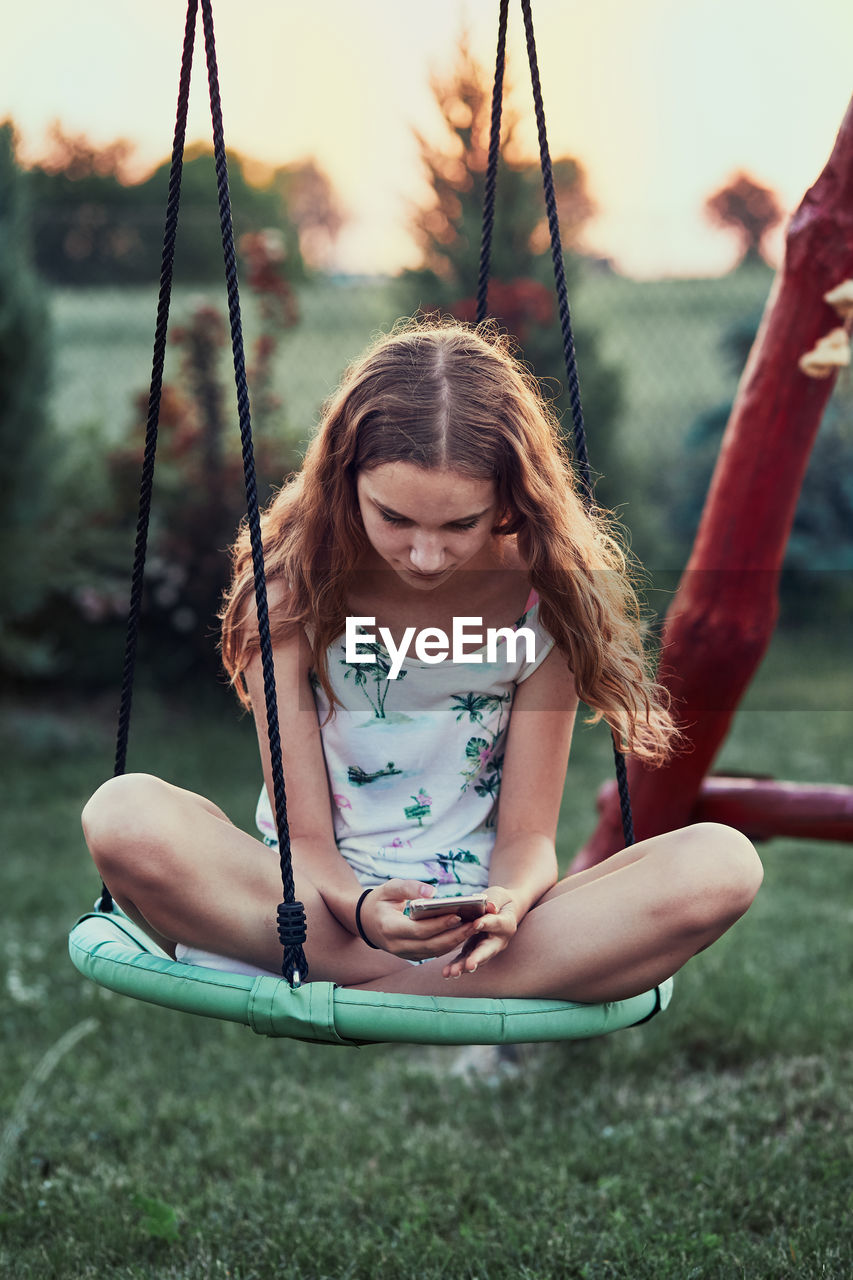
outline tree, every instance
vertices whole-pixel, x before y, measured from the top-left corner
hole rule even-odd
[[[301,253],[308,267],[320,270],[329,269],[338,237],[347,217],[331,181],[312,157],[277,169],[272,178],[273,185],[280,193],[289,215],[297,229]]]
[[[75,285],[149,283],[158,279],[170,161],[164,161],[144,180],[131,183],[128,172],[133,145],[121,139],[98,148],[82,135],[67,135],[58,123],[53,127],[49,152],[28,174],[33,217],[35,262],[41,274],[52,283]],[[184,156],[175,276],[176,283],[202,284],[222,278],[222,254],[216,178],[212,151],[206,144],[187,147]],[[286,186],[276,173],[269,172],[259,184],[248,177],[258,167],[236,153],[230,153],[228,165],[235,231],[239,235],[275,228],[283,238],[293,280],[305,275],[299,240],[304,230],[288,210]],[[301,168],[313,171],[313,193],[319,192],[325,177],[309,160]],[[330,225],[334,193],[327,179],[325,223]],[[303,226],[309,216],[304,206],[299,214]],[[294,181],[291,185],[294,194],[303,189]]]
[[[448,78],[433,77],[432,89],[447,132],[440,146],[416,134],[431,193],[431,200],[413,213],[412,226],[424,260],[421,269],[405,272],[402,279],[407,305],[411,310],[444,311],[471,322],[475,319],[480,240],[491,117],[491,85],[488,75],[472,56],[464,35],[459,44],[456,66]],[[518,116],[505,106],[502,124],[503,143],[498,175],[489,300],[491,314],[516,338],[526,359],[553,395],[553,379],[563,383],[565,376],[540,168],[520,154],[515,138]],[[608,475],[615,461],[608,448],[609,428],[620,403],[618,376],[599,359],[593,334],[574,322],[586,419],[591,427],[590,449],[594,466]],[[580,164],[567,156],[553,162],[564,246],[577,248],[585,224],[594,209]],[[566,263],[569,285],[578,276],[570,258]],[[555,399],[558,410],[566,410],[567,399],[563,393]]]
[[[768,234],[781,220],[782,212],[775,193],[757,182],[744,172],[738,172],[725,185],[707,199],[704,206],[706,215],[713,224],[734,230],[740,243],[740,255],[737,266],[766,261],[763,245]]]
[[[215,168],[212,150],[205,144],[197,144],[186,149],[183,165],[178,237],[175,264],[175,283],[219,282],[222,278],[222,247]],[[289,265],[289,277],[292,282],[304,278],[304,265],[300,250],[298,229],[273,178],[269,177],[261,185],[248,181],[247,172],[254,166],[235,151],[228,155],[228,174],[235,234],[238,238],[245,234],[275,228],[280,234]],[[152,175],[135,189],[140,206],[165,208],[170,162],[164,161]]]
[[[65,132],[60,122],[56,119],[49,128],[50,149],[39,166],[45,174],[52,176],[62,176],[74,181],[80,181],[94,176],[115,178],[124,183],[129,183],[128,169],[135,145],[127,139],[118,139],[101,147],[94,144],[83,134],[69,134]]]
[[[430,85],[448,132],[447,146],[434,146],[416,131],[422,159],[433,193],[433,202],[413,214],[412,225],[424,256],[425,269],[452,285],[457,295],[466,296],[476,293],[481,227],[490,130],[491,86],[484,70],[471,55],[465,36],[459,42],[457,65],[447,80],[434,75]],[[499,165],[495,236],[492,249],[492,276],[502,281],[543,275],[541,257],[549,248],[546,216],[539,165],[521,157],[516,144],[517,114],[505,105],[502,116],[502,153]],[[577,248],[584,224],[596,209],[586,189],[585,174],[576,160],[566,157],[553,161],[564,248]]]
[[[133,145],[121,139],[99,148],[83,135],[66,134],[58,121],[51,128],[49,149],[39,164],[32,166],[27,176],[32,211],[34,259],[39,272],[52,283],[65,284],[134,283],[157,278],[159,255],[157,219],[139,201],[139,188],[131,186],[126,178]]]
[[[25,620],[42,604],[55,563],[48,548],[51,514],[45,471],[52,451],[46,407],[50,358],[47,304],[31,266],[24,178],[16,158],[16,137],[13,125],[8,120],[0,125],[0,668],[5,674],[32,671],[50,666],[50,649],[26,636]]]

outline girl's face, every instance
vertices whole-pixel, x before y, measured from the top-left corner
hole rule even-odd
[[[492,530],[498,519],[498,506],[494,484],[491,479],[469,477],[452,470],[427,470],[403,461],[384,464],[358,474],[357,491],[360,510],[368,540],[377,554],[409,586],[426,591],[446,581],[457,569],[485,567],[492,540]]]

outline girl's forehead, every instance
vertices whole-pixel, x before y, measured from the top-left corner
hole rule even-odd
[[[367,499],[396,513],[413,517],[417,514],[435,516],[440,513],[448,521],[466,517],[488,509],[497,501],[494,481],[489,477],[471,477],[451,468],[425,469],[403,461],[384,464],[358,474],[357,482],[359,498]]]

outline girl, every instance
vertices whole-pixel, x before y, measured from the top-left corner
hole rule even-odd
[[[554,841],[576,707],[582,698],[628,750],[652,765],[665,761],[677,736],[662,692],[645,671],[636,602],[621,554],[600,516],[583,510],[553,420],[534,383],[500,339],[454,324],[419,324],[382,340],[344,377],[298,474],[271,503],[263,527],[296,894],[308,919],[307,957],[312,978],[382,991],[605,1001],[653,988],[728,928],[750,905],[762,879],[760,861],[744,835],[716,824],[700,824],[642,841],[589,870],[559,881]],[[117,902],[173,955],[217,966],[277,972],[281,958],[274,917],[281,894],[278,859],[237,828],[214,803],[150,776],[126,774],[105,784],[85,807],[83,822],[90,849]],[[255,713],[266,784],[258,809],[259,828],[272,845],[271,779],[248,536],[244,531],[235,546],[233,579],[222,617],[222,656],[239,696]],[[425,922],[405,914],[407,899],[487,889],[488,914],[473,922],[452,914]]]

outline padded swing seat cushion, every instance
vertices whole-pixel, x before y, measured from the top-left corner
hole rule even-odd
[[[68,948],[75,967],[87,978],[116,992],[172,1009],[245,1024],[262,1035],[350,1045],[387,1042],[457,1045],[544,1041],[592,1037],[644,1022],[669,1004],[672,987],[671,978],[651,991],[624,1000],[594,1005],[545,1000],[413,996],[342,988],[328,982],[309,982],[294,991],[283,978],[234,974],[176,962],[166,955],[136,924],[119,912],[83,915],[71,931]]]

